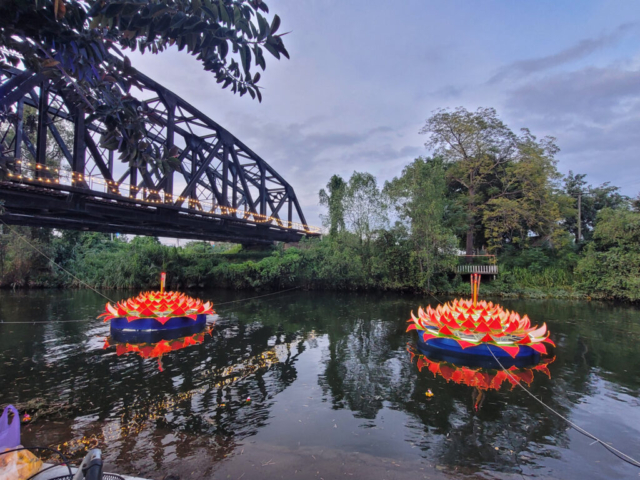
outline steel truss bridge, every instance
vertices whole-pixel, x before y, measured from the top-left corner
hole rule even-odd
[[[86,114],[69,103],[64,94],[42,76],[29,71],[8,68],[0,70],[0,111],[8,112],[0,126],[0,200],[4,201],[2,220],[8,224],[236,242],[266,244],[276,241],[295,242],[306,236],[319,235],[319,229],[308,226],[293,189],[272,167],[228,131],[178,96],[143,74],[137,73],[134,78],[143,86],[138,97],[150,120],[148,140],[157,147],[178,150],[179,170],[164,174],[155,166],[134,167],[114,159],[114,152],[101,147],[99,140],[107,127],[99,120],[89,121]],[[52,151],[60,160],[52,163]]]

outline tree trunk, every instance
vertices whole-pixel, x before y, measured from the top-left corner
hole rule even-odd
[[[472,259],[471,255],[473,255],[474,233],[474,225],[470,224],[467,231],[466,238],[466,255],[467,255],[466,259],[467,263],[471,263]]]
[[[467,263],[471,263],[472,259],[474,244],[474,232],[475,222],[473,213],[474,201],[474,191],[471,187],[469,190],[468,215],[468,227],[466,237],[466,259]]]

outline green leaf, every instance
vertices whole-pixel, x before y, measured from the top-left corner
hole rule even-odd
[[[248,76],[250,75],[251,63],[252,58],[251,57],[251,53],[250,48],[246,45],[244,45],[240,50],[243,61],[243,67],[246,74]],[[244,52],[244,56],[242,56],[243,51]]]
[[[230,18],[228,14],[228,12],[225,5],[224,4],[223,0],[218,0],[218,7],[220,12],[220,16],[223,22],[229,24],[230,22]]]
[[[264,46],[272,55],[278,59],[280,59],[280,55],[278,51],[274,45],[268,41],[266,42]]]
[[[272,35],[276,33],[280,25],[281,21],[280,22],[280,17],[276,14],[273,19],[272,22],[270,29]]]
[[[219,54],[221,59],[224,60],[228,54],[229,48],[228,44],[226,40],[223,40],[221,44],[218,47]]]
[[[258,22],[259,30],[259,35],[258,39],[261,40],[269,36],[270,27],[266,19],[259,13],[257,13]]]

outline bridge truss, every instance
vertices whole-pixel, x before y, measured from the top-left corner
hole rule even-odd
[[[155,165],[131,166],[114,158],[114,151],[100,147],[100,136],[107,130],[101,120],[89,121],[87,114],[71,105],[60,90],[43,76],[32,72],[8,68],[0,70],[0,111],[8,112],[0,126],[0,200],[4,201],[3,221],[13,224],[210,240],[220,240],[244,243],[270,243],[274,241],[296,241],[305,236],[318,235],[319,229],[308,226],[293,189],[276,171],[232,134],[184,100],[145,75],[138,73],[134,77],[142,87],[137,96],[150,121],[148,138],[151,151],[158,149],[177,150],[180,167],[178,171],[164,173]]]

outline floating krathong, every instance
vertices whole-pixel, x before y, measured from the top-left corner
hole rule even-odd
[[[189,327],[197,324],[203,326],[206,322],[206,315],[211,315],[215,313],[210,302],[205,302],[188,296],[180,292],[164,291],[165,276],[163,272],[161,279],[161,291],[144,292],[135,297],[114,304],[106,303],[106,311],[97,318],[104,317],[104,321],[111,321],[111,330],[149,331],[156,330],[164,330]]]
[[[440,350],[452,355],[514,358],[534,357],[547,354],[545,343],[555,346],[549,338],[546,323],[541,326],[531,326],[531,322],[527,315],[521,317],[519,313],[504,309],[501,305],[483,301],[478,302],[480,275],[473,274],[471,280],[473,296],[470,300],[457,299],[438,306],[434,309],[429,306],[425,309],[419,308],[417,317],[412,313],[408,330],[418,330],[418,348],[423,349],[433,349]]]

